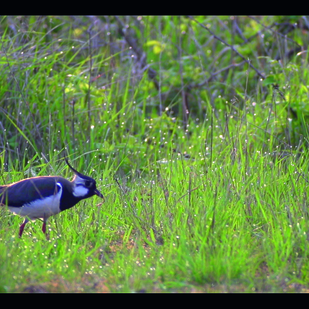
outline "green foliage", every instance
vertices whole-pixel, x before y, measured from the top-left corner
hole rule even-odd
[[[300,291],[308,288],[308,256],[307,252],[308,212],[307,208],[308,142],[308,57],[305,51],[289,52],[307,44],[305,18],[292,16],[263,17],[203,16],[186,17],[172,16],[99,17],[51,16],[1,17],[0,90],[0,152],[1,184],[14,182],[26,177],[53,174],[71,177],[62,160],[63,153],[67,151],[77,169],[94,177],[106,198],[104,205],[97,197],[87,200],[49,220],[50,241],[43,237],[39,220],[28,225],[21,240],[16,237],[21,219],[0,207],[0,292],[40,291],[61,292],[175,292],[205,292]],[[132,39],[130,46],[119,29]],[[232,45],[244,58],[235,53],[227,44]],[[155,75],[150,77],[149,68],[155,70]],[[208,30],[225,42],[219,41]],[[298,27],[290,26],[297,21]]]

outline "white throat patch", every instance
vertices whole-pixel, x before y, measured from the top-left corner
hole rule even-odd
[[[85,182],[85,179],[82,178],[77,175],[76,174],[74,181],[75,187],[74,185],[73,194],[76,198],[77,197],[81,198],[86,196],[88,194],[89,190],[84,186]]]
[[[73,195],[76,197],[83,197],[87,195],[89,190],[82,185],[76,185],[74,189],[73,190]]]

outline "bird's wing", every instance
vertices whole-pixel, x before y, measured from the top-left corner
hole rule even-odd
[[[13,207],[20,207],[28,203],[38,199],[56,194],[59,189],[56,183],[63,177],[49,176],[42,177],[37,177],[27,179],[5,186],[0,186],[0,204],[7,205]]]

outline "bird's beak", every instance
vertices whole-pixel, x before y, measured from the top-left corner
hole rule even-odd
[[[105,200],[103,195],[98,191],[100,190],[95,189],[94,193],[101,198],[103,198]]]

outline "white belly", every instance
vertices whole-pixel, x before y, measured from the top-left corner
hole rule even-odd
[[[19,215],[23,217],[27,217],[32,220],[39,218],[45,219],[60,212],[60,199],[62,194],[62,187],[60,183],[56,183],[61,188],[56,194],[43,199],[39,199],[32,202],[23,206],[24,207],[10,207],[9,205],[8,209],[15,214]]]

